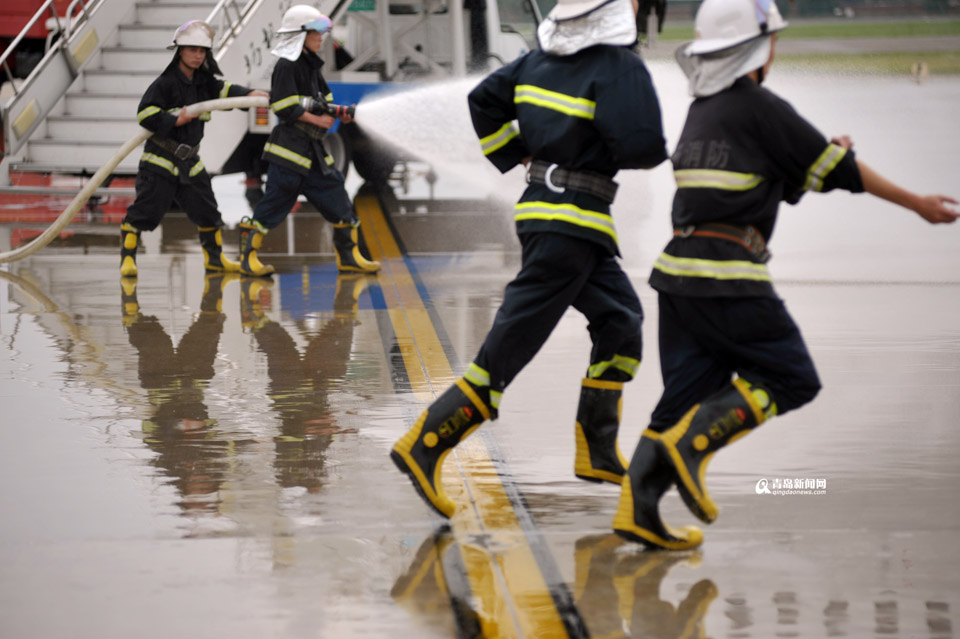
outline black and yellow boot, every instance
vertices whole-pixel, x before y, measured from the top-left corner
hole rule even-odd
[[[140,317],[138,300],[137,299],[137,280],[134,278],[125,278],[120,279],[121,285],[121,301],[122,321],[124,326],[129,327],[136,323]]]
[[[199,227],[199,237],[204,258],[204,266],[206,271],[211,272],[238,272],[240,267],[239,263],[232,261],[223,254],[222,245],[222,232],[220,228],[216,227]]]
[[[425,411],[421,415],[412,428],[396,442],[390,454],[391,458],[400,470],[408,476],[419,494],[436,512],[448,518],[455,513],[455,505],[445,493],[442,486],[441,475],[443,461],[451,450],[485,421],[496,417],[496,412],[490,407],[487,389],[479,389],[461,377]]]
[[[758,386],[752,386],[744,380],[736,379],[730,385],[689,410],[678,423],[657,437],[657,444],[667,462],[673,466],[678,490],[685,503],[694,515],[706,523],[712,523],[717,518],[718,508],[706,490],[705,477],[707,464],[717,450],[742,437],[776,413],[776,407],[766,390]]]
[[[138,271],[136,261],[137,250],[141,231],[128,223],[123,223],[121,226],[121,260],[120,273],[122,277],[137,277]]]
[[[342,223],[344,224],[334,224],[333,239],[336,255],[338,271],[344,272],[377,273],[381,267],[379,262],[368,260],[362,255],[358,239],[359,235],[359,224]]]
[[[336,316],[344,318],[356,318],[358,313],[360,296],[369,285],[370,279],[359,273],[349,273],[347,274],[338,274],[333,306]]]
[[[241,283],[240,301],[241,321],[241,326],[244,332],[255,331],[270,321],[265,315],[263,308],[264,297],[268,295],[269,289],[273,284],[271,280],[263,280],[243,279]]]
[[[687,526],[677,529],[671,528],[663,522],[659,512],[660,499],[673,483],[674,474],[671,466],[663,457],[655,439],[659,434],[648,429],[643,433],[623,479],[619,504],[613,520],[613,531],[625,539],[658,549],[683,550],[695,548],[701,544],[703,539],[702,531],[697,526]]]
[[[263,242],[263,238],[267,231],[258,223],[245,216],[239,225],[240,233],[239,245],[240,249],[240,257],[239,272],[244,275],[259,277],[268,276],[274,272],[274,267],[260,262],[257,253]]]
[[[223,293],[228,283],[240,277],[237,273],[218,273],[214,272],[205,274],[204,281],[204,289],[200,305],[200,313],[222,313],[222,303]]]
[[[594,482],[609,482],[619,485],[624,475],[627,463],[617,445],[617,437],[621,415],[623,382],[601,380],[586,378],[582,383],[575,428],[576,443],[575,474],[578,478]]]

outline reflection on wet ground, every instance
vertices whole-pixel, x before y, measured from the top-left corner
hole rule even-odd
[[[960,513],[955,495],[960,485],[960,301],[956,257],[922,227],[893,224],[858,235],[869,206],[822,238],[825,200],[786,214],[773,268],[786,276],[778,288],[804,332],[825,386],[813,405],[768,424],[712,461],[710,483],[722,513],[699,552],[647,553],[609,534],[618,490],[576,481],[573,475],[573,419],[580,378],[590,353],[583,319],[571,312],[504,396],[500,420],[480,431],[449,465],[477,507],[502,508],[440,526],[388,460],[388,449],[447,378],[424,371],[460,371],[478,349],[518,263],[508,216],[492,198],[457,199],[438,182],[433,200],[417,184],[384,199],[404,258],[388,257],[380,277],[337,275],[327,226],[313,212],[299,211],[269,237],[264,252],[279,271],[270,281],[204,274],[194,228],[177,213],[147,236],[138,280],[119,280],[116,238],[123,202],[108,202],[46,250],[0,269],[0,399],[0,636],[7,637],[616,637],[954,637],[960,620]],[[638,244],[627,264],[647,313],[645,358],[638,377],[625,391],[621,446],[632,448],[659,394],[655,297],[645,282],[650,256],[662,245],[661,219],[634,216],[622,234]],[[60,204],[39,198],[0,205],[0,240],[17,245],[41,230]],[[631,173],[622,186],[627,202],[668,200],[655,178]],[[663,503],[668,522],[691,521],[675,493]],[[781,490],[823,481],[822,494],[766,494],[760,486]],[[816,249],[845,236],[860,239],[845,253]]]

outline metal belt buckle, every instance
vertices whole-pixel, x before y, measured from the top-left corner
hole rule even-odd
[[[550,191],[560,194],[564,193],[566,189],[565,187],[558,186],[552,182],[552,175],[555,170],[559,168],[557,164],[553,163],[547,168],[544,175],[544,183]]]
[[[173,153],[178,159],[182,160],[186,160],[190,158],[192,154],[193,148],[192,146],[182,143],[176,147]]]
[[[687,238],[691,236],[696,229],[696,225],[689,225],[683,227],[679,229],[680,233],[680,237]]]

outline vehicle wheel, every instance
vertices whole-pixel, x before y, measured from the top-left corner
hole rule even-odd
[[[352,157],[352,146],[349,137],[341,134],[339,130],[334,132],[328,132],[323,139],[323,144],[326,150],[334,159],[334,167],[345,177],[347,177]]]
[[[387,144],[376,142],[355,125],[343,126],[343,131],[349,142],[352,152],[353,164],[358,174],[365,180],[373,184],[384,184],[390,176],[399,158],[399,154]]]

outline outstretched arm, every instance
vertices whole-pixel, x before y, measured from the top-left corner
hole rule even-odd
[[[946,223],[953,223],[960,216],[960,212],[951,210],[946,203],[957,205],[958,201],[952,198],[941,195],[930,195],[922,196],[907,190],[889,181],[867,165],[857,158],[857,164],[860,171],[865,191],[880,198],[914,211],[931,224]]]

